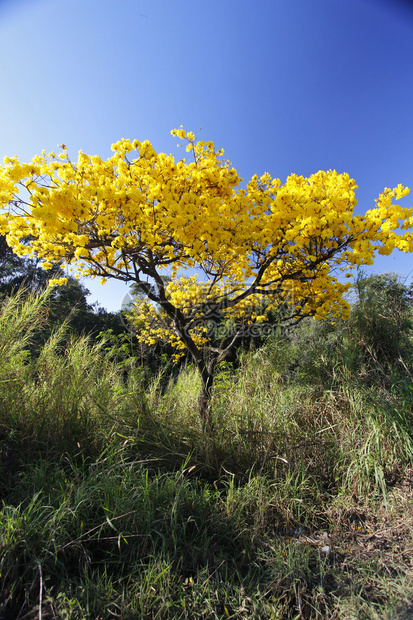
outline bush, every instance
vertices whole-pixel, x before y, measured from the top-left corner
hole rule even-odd
[[[310,319],[305,320],[292,332],[287,355],[289,362],[288,373],[296,379],[328,388],[334,388],[342,384],[343,380],[360,381],[367,385],[387,381],[396,368],[402,375],[411,371],[413,359],[413,346],[411,336],[412,324],[413,295],[412,288],[407,286],[394,274],[375,275],[368,277],[361,274],[353,287],[350,318],[346,321],[334,319],[321,321]]]

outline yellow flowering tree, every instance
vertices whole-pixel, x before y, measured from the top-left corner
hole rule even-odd
[[[113,155],[106,160],[80,152],[76,162],[72,162],[63,144],[59,153],[41,154],[25,165],[16,158],[6,158],[0,170],[0,232],[18,255],[38,256],[46,270],[61,262],[77,267],[83,275],[136,283],[148,299],[139,303],[135,311],[142,327],[140,337],[150,342],[165,337],[180,350],[188,350],[201,375],[200,411],[204,424],[210,424],[209,405],[215,367],[228,353],[246,326],[266,321],[267,313],[290,300],[289,320],[295,321],[304,316],[348,315],[348,305],[343,297],[349,286],[338,278],[340,269],[350,275],[354,266],[372,264],[375,252],[388,255],[395,248],[408,252],[412,250],[413,211],[392,202],[408,194],[408,188],[385,189],[376,201],[376,206],[362,215],[354,215],[356,183],[347,174],[321,170],[307,178],[291,174],[284,184],[268,175],[254,176],[244,187],[238,173],[211,142],[196,141],[195,136],[180,129],[171,132],[186,143],[191,159],[176,161],[173,156],[156,152],[149,142],[122,140],[112,146]],[[207,321],[224,316],[238,327],[218,348],[210,343]],[[181,269],[194,269],[200,276],[181,279]]]

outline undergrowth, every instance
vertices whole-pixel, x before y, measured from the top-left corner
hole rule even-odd
[[[57,329],[39,351],[30,346],[47,322],[47,294],[27,297],[19,294],[2,302],[0,318],[0,619],[27,618],[141,618],[374,619],[408,619],[413,595],[412,434],[413,383],[411,379],[410,326],[399,316],[383,349],[375,332],[389,328],[387,322],[361,321],[363,307],[360,299],[348,324],[307,323],[287,341],[270,340],[263,347],[240,354],[236,365],[222,364],[216,379],[213,400],[215,434],[206,437],[197,415],[198,376],[189,364],[168,382],[162,371],[148,383],[140,367],[125,369],[104,341],[70,336],[70,323]]]

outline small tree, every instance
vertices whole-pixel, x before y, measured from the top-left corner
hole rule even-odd
[[[204,426],[211,423],[209,406],[215,365],[227,355],[248,324],[266,321],[267,313],[289,300],[291,311],[283,316],[292,323],[309,314],[321,319],[331,313],[348,316],[348,306],[343,297],[349,286],[337,279],[337,272],[373,262],[374,252],[389,254],[394,248],[412,251],[413,211],[392,203],[393,198],[400,199],[410,191],[401,186],[385,190],[376,201],[376,207],[361,215],[354,215],[356,183],[346,174],[320,171],[307,178],[291,174],[284,184],[267,174],[256,176],[243,188],[237,172],[211,142],[196,142],[194,135],[179,128],[171,133],[187,143],[187,150],[192,152],[193,161],[187,162],[155,151],[149,142],[122,140],[112,146],[113,154],[107,161],[80,152],[76,164],[70,160],[64,145],[61,153],[37,156],[29,164],[22,164],[15,158],[7,158],[0,170],[0,200],[4,213],[0,219],[0,231],[17,254],[40,257],[46,270],[61,261],[75,264],[84,275],[137,283],[150,302],[138,310],[145,313],[148,338],[169,335],[172,342],[189,351],[202,379],[199,407]],[[217,318],[234,321],[237,329],[219,347],[212,346],[205,322]],[[168,322],[161,335],[157,324],[150,321],[155,303]],[[196,269],[202,280],[179,280],[178,270]],[[166,269],[171,278],[169,282],[162,277]]]
[[[411,358],[412,350],[412,344],[409,338],[412,328],[413,291],[412,286],[408,286],[394,273],[366,276],[362,271],[358,276],[354,286],[356,298],[352,308],[351,324],[353,338],[360,343],[360,358],[374,360],[376,364],[380,364],[386,370],[397,365],[402,360],[403,364]]]

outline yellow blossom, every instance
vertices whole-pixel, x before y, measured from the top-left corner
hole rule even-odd
[[[255,175],[241,188],[241,176],[211,141],[196,141],[195,134],[180,127],[171,133],[187,143],[194,161],[177,160],[171,155],[157,153],[149,141],[122,139],[112,145],[112,154],[107,160],[80,151],[76,161],[70,159],[65,144],[59,154],[43,152],[27,163],[20,163],[17,157],[6,157],[0,169],[0,232],[18,255],[38,256],[46,270],[58,262],[75,263],[81,274],[105,279],[118,278],[125,282],[151,283],[153,294],[150,304],[135,306],[135,319],[142,324],[139,337],[152,344],[160,339],[171,341],[179,355],[193,344],[200,349],[210,343],[211,333],[206,323],[209,319],[231,322],[235,325],[262,323],[283,304],[290,304],[295,317],[306,313],[320,319],[333,314],[348,317],[348,306],[344,296],[349,287],[332,274],[344,271],[349,279],[355,267],[372,263],[377,252],[386,255],[397,249],[407,252],[413,251],[413,209],[398,204],[410,193],[403,185],[383,189],[374,206],[361,215],[355,214],[357,185],[350,175],[333,170],[316,172],[308,177],[291,174],[283,183],[269,174]],[[197,269],[199,277],[180,278],[180,269]],[[173,279],[164,285],[162,275],[167,268]]]

